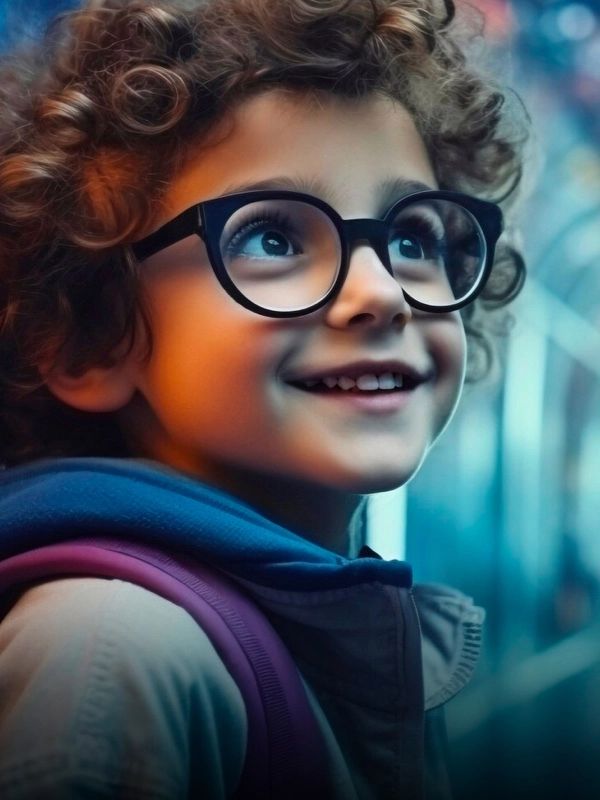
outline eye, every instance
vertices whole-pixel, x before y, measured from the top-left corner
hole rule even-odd
[[[409,259],[421,259],[425,257],[425,254],[422,246],[419,240],[416,236],[406,235],[399,235],[396,240],[396,246],[401,257]]]
[[[406,209],[397,217],[390,231],[389,250],[392,263],[412,262],[419,261],[438,262],[444,257],[445,245],[445,232],[443,223],[439,216],[429,208],[419,208]]]
[[[260,250],[267,255],[278,256],[284,256],[290,254],[293,250],[291,244],[286,236],[280,232],[275,230],[271,230],[264,233],[260,238]],[[250,245],[254,243],[254,239],[250,239],[246,247],[251,250]]]
[[[389,244],[390,256],[393,262],[405,260],[410,261],[438,261],[442,256],[444,245],[444,239],[439,237],[438,233],[429,226],[421,221],[417,225],[411,224],[407,226],[409,230],[405,229],[405,221],[401,229],[397,229],[391,233]]]
[[[282,258],[300,254],[302,250],[297,243],[289,220],[283,219],[278,220],[270,216],[269,218],[261,217],[249,220],[240,226],[231,237],[226,247],[227,254],[230,258],[241,257],[256,259]]]

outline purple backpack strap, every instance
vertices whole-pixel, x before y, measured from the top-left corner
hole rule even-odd
[[[265,616],[240,587],[222,573],[184,555],[172,556],[155,547],[138,542],[105,538],[87,538],[42,547],[0,561],[0,592],[18,584],[67,575],[82,575],[121,579],[141,586],[184,608],[203,628],[240,689],[246,707],[248,724],[247,752],[242,776],[234,797],[280,800],[326,799],[326,764],[323,740],[297,669],[287,649]]]

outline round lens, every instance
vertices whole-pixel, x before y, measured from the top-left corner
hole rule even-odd
[[[300,310],[316,304],[329,293],[338,275],[341,261],[341,246],[336,226],[323,211],[304,201],[274,199],[249,203],[232,214],[223,231],[220,242],[221,259],[230,279],[240,292],[249,300],[264,309],[283,312]]]
[[[391,223],[388,246],[392,271],[403,288],[414,300],[433,306],[451,305],[468,297],[480,283],[485,269],[486,255],[486,245],[484,236],[477,221],[469,211],[453,201],[436,199],[417,201],[401,208]]]

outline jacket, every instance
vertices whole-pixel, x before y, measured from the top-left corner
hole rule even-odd
[[[280,527],[229,495],[159,466],[113,459],[69,459],[37,463],[5,472],[0,479],[0,558],[40,545],[89,534],[125,535],[193,554],[229,574],[249,591],[291,652],[305,681],[331,757],[331,797],[346,800],[448,798],[446,766],[444,760],[441,706],[467,682],[476,662],[483,614],[465,596],[444,586],[413,585],[411,569],[406,563],[372,558],[344,559]],[[176,682],[178,699],[154,719],[174,762],[160,772],[171,776],[161,789],[159,778],[149,778],[143,763],[123,777],[124,754],[140,732],[121,738],[130,718],[97,720],[100,745],[81,755],[81,742],[89,740],[89,728],[78,729],[78,770],[93,771],[94,762],[105,765],[93,776],[103,797],[122,781],[130,797],[228,797],[245,751],[245,713],[237,690],[202,631],[191,631],[181,609],[166,609],[163,599],[144,596],[138,586],[107,587],[101,580],[81,578],[33,588],[15,604],[0,627],[0,679],[14,683],[21,651],[13,643],[34,620],[38,625],[50,598],[72,616],[84,597],[93,617],[63,625],[61,653],[67,648],[72,629],[83,628],[82,642],[97,668],[103,657],[93,650],[94,614],[104,614],[105,646],[121,654],[127,636],[114,634],[125,618],[138,640],[132,651],[140,662],[120,685],[118,706],[131,701],[123,687],[136,679],[142,686],[149,660],[162,663],[148,643],[153,631],[142,632],[146,606],[168,628],[186,628],[173,637],[171,651],[191,650],[182,659],[190,674]],[[60,752],[27,754],[29,767],[13,741],[21,735],[13,698],[8,694],[10,708],[0,708],[0,783],[20,799],[19,789]],[[157,669],[148,689],[146,706],[160,704],[158,697],[175,693]],[[27,681],[18,687],[19,706],[27,707]],[[86,703],[100,685],[82,682]],[[207,701],[190,710],[190,686],[195,699],[202,694]],[[62,770],[74,772],[65,748]],[[68,725],[58,712],[53,730]],[[81,720],[82,708],[73,708],[70,719]],[[112,626],[106,622],[106,606],[112,604]],[[203,687],[197,685],[198,664],[202,664]],[[203,762],[199,776],[189,764]],[[198,733],[199,719],[212,722]],[[81,669],[74,654],[73,669]],[[52,684],[49,676],[40,690]],[[178,669],[171,663],[163,671]]]

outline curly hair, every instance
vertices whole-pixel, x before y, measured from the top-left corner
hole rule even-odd
[[[168,183],[181,170],[193,142],[202,141],[240,100],[280,86],[317,96],[324,93],[352,100],[375,92],[401,102],[411,113],[428,150],[440,187],[469,192],[510,205],[521,176],[526,125],[507,108],[506,93],[469,63],[465,36],[451,0],[204,0],[172,2],[133,0],[94,0],[55,19],[42,42],[4,57],[0,72],[0,462],[14,464],[37,457],[60,454],[122,455],[127,452],[113,415],[77,413],[52,396],[40,375],[40,367],[60,357],[72,374],[82,374],[89,366],[110,364],[116,349],[131,348],[141,330],[149,334],[138,265],[127,245],[141,235],[158,213]],[[493,274],[480,298],[463,314],[469,338],[470,375],[483,374],[494,356],[491,320],[519,292],[524,276],[524,263],[509,245],[500,246]]]

